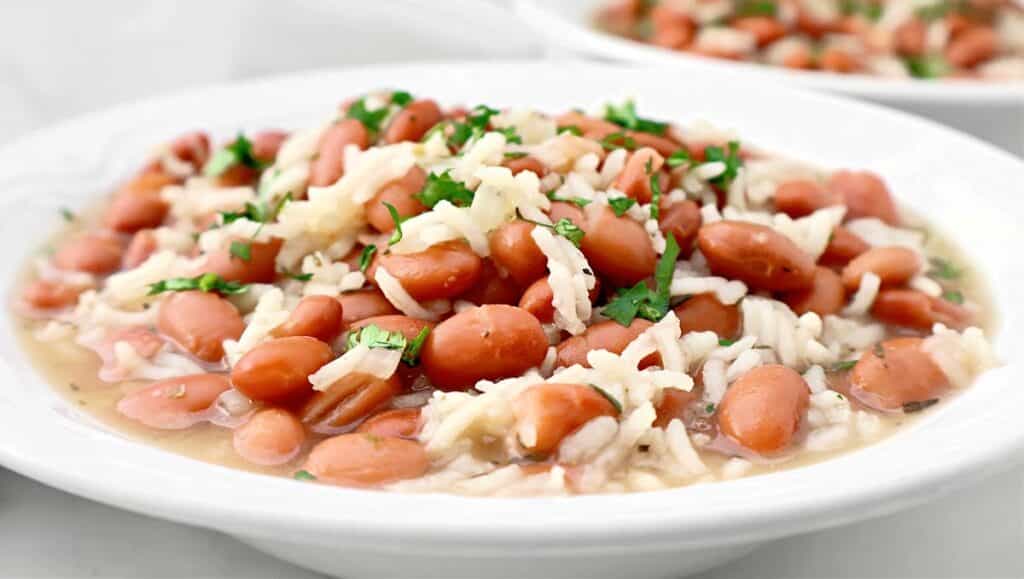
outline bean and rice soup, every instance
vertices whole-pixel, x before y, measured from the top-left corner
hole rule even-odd
[[[735,134],[701,122],[680,126],[639,116],[633,101],[553,115],[524,109],[451,108],[403,91],[383,91],[348,100],[317,127],[240,134],[213,148],[205,132],[186,133],[157,148],[144,165],[95,210],[64,214],[68,226],[31,263],[15,303],[26,348],[56,388],[103,422],[132,436],[205,460],[321,484],[490,496],[553,495],[652,490],[746,476],[815,462],[876,441],[967,386],[996,361],[983,329],[992,315],[983,288],[950,244],[901,209],[878,174],[856,170],[828,170],[758,149]]]

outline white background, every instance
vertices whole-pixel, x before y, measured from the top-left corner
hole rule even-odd
[[[392,61],[541,56],[541,51],[527,31],[499,7],[502,0],[387,0],[203,1],[153,2],[118,0],[12,2],[0,0],[0,144],[48,123],[121,102],[208,83],[302,69]],[[764,547],[742,560],[702,576],[706,579],[853,577],[874,578],[916,577],[969,578],[1024,577],[1024,471],[1018,469],[914,510],[865,523],[784,540]],[[271,558],[220,534],[133,515],[48,488],[0,468],[0,577],[129,577],[305,578],[317,576]]]

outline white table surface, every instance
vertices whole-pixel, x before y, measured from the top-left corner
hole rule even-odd
[[[70,3],[46,0],[7,9],[0,21],[0,143],[38,126],[103,106],[190,85],[303,68],[416,58],[492,57],[536,54],[524,29],[482,0],[432,3],[428,0],[374,3],[348,0],[299,0],[277,4],[226,0],[211,4],[197,0],[156,4],[119,0]],[[703,575],[703,579],[790,578],[981,578],[1024,577],[1024,469],[1017,469],[933,503],[881,519],[775,542],[738,561]],[[266,556],[224,535],[128,513],[57,491],[0,468],[0,578],[108,578],[310,578],[319,576]],[[477,23],[459,27],[459,35],[445,34],[445,26],[433,26],[422,16],[422,5],[441,6]],[[28,50],[44,34],[48,41],[46,50]],[[190,42],[180,42],[181,27],[190,29]]]

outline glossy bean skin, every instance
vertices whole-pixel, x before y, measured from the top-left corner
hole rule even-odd
[[[806,180],[796,180],[781,183],[776,190],[774,199],[776,210],[785,213],[791,217],[796,218],[807,216],[820,209],[843,203],[837,194],[812,181]]]
[[[193,131],[181,135],[175,138],[169,145],[171,153],[180,160],[188,163],[192,165],[195,172],[200,172],[210,156],[210,141],[208,135],[201,131]]]
[[[968,30],[959,35],[948,44],[945,51],[946,58],[952,65],[963,68],[970,68],[993,57],[998,50],[999,40],[998,36],[993,29],[985,27],[976,27]]]
[[[899,213],[888,187],[876,174],[865,171],[858,171],[840,170],[831,175],[827,184],[827,188],[841,197],[847,208],[845,218],[849,220],[867,217],[877,218],[890,225],[900,225]]]
[[[696,386],[695,390],[687,391],[677,388],[666,388],[662,390],[662,397],[656,407],[656,419],[652,426],[659,428],[666,428],[672,420],[678,419],[684,421],[686,412],[690,405],[698,399],[699,395],[696,391]]]
[[[718,407],[716,415],[721,433],[745,448],[760,454],[772,454],[785,449],[790,444],[809,405],[809,389],[800,374],[787,367],[779,365],[765,365],[749,371],[738,379],[730,386]]]
[[[193,355],[207,362],[218,362],[225,354],[221,343],[227,339],[237,340],[244,329],[245,325],[237,309],[229,302],[216,294],[197,291],[176,292],[165,298],[160,307],[157,324],[159,331]]]
[[[316,393],[306,402],[300,413],[303,422],[311,426],[314,430],[332,432],[351,427],[380,408],[387,406],[402,389],[402,384],[397,374],[385,379],[354,372],[343,377],[325,390]]]
[[[238,360],[231,370],[231,381],[235,388],[251,399],[263,402],[278,403],[299,399],[313,391],[308,377],[332,359],[333,353],[329,345],[305,335],[271,339],[257,345]]]
[[[606,277],[617,286],[631,286],[653,274],[657,261],[657,255],[643,226],[626,216],[617,217],[610,207],[592,204],[585,213],[586,219],[583,229],[585,233],[580,248],[595,271]]]
[[[354,323],[370,317],[394,314],[400,313],[378,289],[367,289],[344,293],[337,298],[343,309],[342,329],[347,329]]]
[[[652,191],[650,185],[650,176],[660,171],[665,159],[653,149],[648,147],[643,147],[632,153],[626,162],[621,172],[612,184],[614,188],[641,203],[650,203],[652,196]]]
[[[552,323],[554,319],[553,291],[547,277],[543,277],[532,284],[522,293],[518,303],[519,307],[529,312],[543,324]],[[600,280],[596,280],[595,287],[588,293],[592,303],[600,295]]]
[[[835,228],[827,246],[824,252],[819,259],[819,263],[827,266],[842,267],[858,256],[869,250],[871,246],[866,242],[848,229],[840,225]]]
[[[552,222],[557,222],[562,219],[567,219],[572,223],[578,227],[583,228],[585,224],[585,217],[583,211],[576,204],[560,201],[552,202],[548,214]]]
[[[691,332],[712,331],[722,338],[730,339],[736,335],[740,326],[740,315],[738,306],[722,304],[713,294],[707,293],[692,296],[677,306],[673,310],[679,320],[680,328],[683,334]]]
[[[392,205],[403,220],[422,213],[427,209],[416,197],[424,188],[426,181],[426,174],[419,166],[414,166],[402,177],[386,184],[368,201],[364,205],[367,221],[379,232],[388,233],[394,230],[395,226],[394,221],[385,203]]]
[[[119,240],[112,236],[94,233],[85,235],[71,240],[62,245],[52,258],[52,262],[55,267],[62,270],[83,272],[98,275],[104,275],[114,272],[120,268],[123,251]]]
[[[122,257],[122,268],[127,269],[132,269],[142,264],[158,249],[156,234],[151,230],[145,229],[137,232],[133,237]]]
[[[120,233],[133,233],[142,229],[158,227],[163,222],[169,210],[169,205],[160,195],[158,191],[125,191],[115,196],[105,215],[105,224],[109,228]]]
[[[528,369],[539,366],[546,354],[548,342],[539,322],[529,313],[517,307],[505,305],[484,305],[458,313],[438,324],[428,337],[421,353],[422,367],[435,387],[445,390],[459,390],[469,388],[482,379],[491,380],[520,375]]]
[[[258,412],[245,424],[237,428],[233,434],[233,447],[238,454],[250,463],[268,466],[284,464],[295,458],[301,449],[306,437],[305,429],[301,422],[288,411],[277,408],[269,408]]]
[[[322,187],[330,185],[338,181],[344,173],[344,150],[349,145],[355,145],[360,149],[366,149],[369,145],[369,133],[360,121],[353,119],[343,119],[336,123],[325,132],[319,144],[318,155],[310,167],[309,186]]]
[[[249,245],[249,260],[244,260],[240,257],[231,254],[230,246],[208,253],[195,274],[216,273],[226,280],[244,283],[272,283],[276,277],[276,268],[275,261],[282,244],[282,239],[274,238],[266,242],[257,242],[245,239],[234,240]]]
[[[927,40],[927,25],[919,18],[911,18],[895,28],[893,32],[893,41],[895,50],[901,54],[908,56],[919,56],[925,53]]]
[[[387,437],[393,437],[411,439],[415,439],[419,433],[421,412],[419,408],[402,408],[386,410],[369,417],[356,428],[355,432]]]
[[[651,12],[651,19],[653,30],[651,41],[656,45],[671,49],[681,49],[689,45],[692,41],[697,27],[690,16],[668,7],[660,5],[655,5]]]
[[[859,287],[862,277],[869,272],[876,274],[880,279],[883,287],[889,287],[903,285],[921,270],[923,263],[921,257],[914,251],[904,247],[894,246],[887,247],[875,247],[854,258],[842,271],[842,282],[848,291],[854,291]]]
[[[565,340],[557,345],[557,367],[567,367],[578,364],[584,367],[590,367],[587,357],[589,351],[603,349],[615,354],[620,354],[626,347],[633,340],[653,324],[645,319],[635,318],[628,327],[611,320],[599,322],[587,328],[583,333]]]
[[[887,340],[874,348],[864,352],[850,373],[851,394],[864,404],[875,409],[892,411],[902,409],[905,404],[930,400],[941,396],[949,387],[948,379],[939,367],[922,348],[923,339],[914,337],[901,337]]]
[[[520,285],[525,287],[547,274],[547,258],[541,251],[530,234],[536,226],[524,221],[516,220],[504,224],[490,234],[489,241],[491,257],[495,264],[502,268]]]
[[[27,306],[42,310],[51,310],[74,306],[79,296],[86,288],[78,287],[55,281],[39,279],[29,283],[22,292],[22,299]]]
[[[383,267],[400,282],[404,289],[417,301],[425,301],[456,297],[470,289],[479,280],[482,270],[482,259],[463,241],[453,241],[434,245],[423,251],[409,254],[390,254],[379,257],[379,265]]]
[[[254,135],[252,139],[252,153],[255,158],[265,163],[273,163],[283,143],[288,139],[289,135],[286,131],[272,129],[259,132]]]
[[[846,300],[846,292],[840,276],[831,269],[819,266],[815,268],[813,285],[807,289],[784,293],[781,298],[798,316],[808,312],[813,312],[821,316],[836,314],[844,307]]]
[[[819,67],[823,70],[844,74],[856,72],[862,69],[863,64],[858,57],[851,53],[838,47],[828,47],[824,49],[819,57]]]
[[[403,109],[397,113],[383,134],[383,141],[386,145],[407,141],[419,142],[428,130],[443,120],[443,114],[436,102],[432,100],[417,100],[410,103]]]
[[[534,173],[539,177],[543,177],[548,174],[548,169],[537,157],[527,156],[513,159],[507,159],[501,164],[512,171],[513,175],[517,175],[521,172],[526,171],[530,171]]]
[[[517,396],[511,406],[516,419],[515,429],[520,444],[531,453],[547,454],[555,451],[563,439],[591,420],[600,416],[616,416],[619,412],[608,399],[591,386],[580,384],[545,383],[529,387]]]
[[[786,35],[787,31],[784,25],[774,18],[765,16],[749,16],[738,18],[732,22],[732,27],[752,34],[756,38],[758,47],[763,47],[781,38]]]
[[[277,337],[308,336],[329,344],[341,332],[343,316],[343,306],[336,298],[324,295],[313,295],[302,298],[285,322],[273,330],[273,335]]]
[[[774,291],[796,290],[809,288],[813,282],[814,264],[812,259],[788,238],[768,227],[756,224],[736,221],[721,221],[703,226],[698,233],[697,242],[712,272],[718,275],[743,281],[753,288]]]
[[[692,253],[693,246],[702,223],[702,219],[699,206],[691,200],[684,200],[668,205],[661,203],[658,221],[659,229],[666,237],[670,234],[674,236],[680,248],[680,255],[687,257]]]
[[[343,486],[363,487],[376,485],[423,476],[429,467],[429,460],[425,451],[418,442],[392,437],[384,437],[362,433],[351,433],[333,437],[316,444],[305,463],[304,469],[316,477],[317,481]]]
[[[350,327],[350,331],[355,332],[369,325],[373,325],[390,332],[399,332],[408,340],[413,340],[425,328],[433,328],[435,324],[427,321],[403,315],[384,315],[364,319],[354,323]]]
[[[935,323],[941,323],[949,327],[959,329],[969,325],[973,317],[970,311],[959,305],[938,297],[929,296],[919,291],[907,289],[883,289],[878,293],[870,312],[877,320],[889,324],[929,332]]]
[[[196,415],[212,406],[220,395],[231,387],[226,376],[219,374],[197,374],[160,380],[127,395],[118,402],[117,409],[121,414],[152,428],[171,430],[179,430],[191,427],[200,420]]]
[[[477,283],[468,291],[461,295],[459,299],[468,301],[476,305],[497,304],[515,305],[522,294],[521,286],[509,276],[500,271],[491,259],[484,259],[480,277]]]

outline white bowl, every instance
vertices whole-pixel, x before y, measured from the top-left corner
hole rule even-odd
[[[984,376],[976,385],[917,425],[881,443],[819,465],[740,480],[648,493],[551,499],[474,499],[442,495],[403,495],[323,486],[235,471],[170,454],[109,431],[54,394],[29,365],[17,346],[6,309],[0,349],[5,378],[0,389],[0,464],[61,489],[141,513],[224,531],[279,557],[323,572],[351,577],[437,576],[640,577],[680,576],[724,562],[767,540],[875,516],[915,504],[1003,468],[1024,443],[1024,390],[1019,385],[1023,319],[1024,268],[1015,252],[1022,246],[1019,222],[1024,164],[990,146],[929,122],[838,98],[757,85],[710,73],[694,79],[670,78],[652,71],[582,64],[476,63],[383,67],[313,73],[203,89],[112,109],[38,132],[0,150],[0,239],[9,252],[0,269],[9,285],[21,263],[59,223],[58,206],[87,206],[141,161],[150,146],[185,129],[207,127],[224,137],[243,127],[298,126],[314,122],[349,94],[385,87],[399,87],[451,103],[534,106],[554,111],[620,98],[625,90],[638,97],[641,114],[680,121],[703,117],[739,129],[747,141],[829,165],[871,168],[883,174],[904,202],[954,234],[992,284],[1003,324],[996,346],[1007,365]]]
[[[550,47],[562,54],[568,53],[607,61],[670,66],[676,70],[699,75],[707,71],[718,71],[766,83],[782,83],[862,98],[926,116],[969,132],[1024,156],[1024,82],[936,82],[795,70],[705,57],[644,44],[600,31],[593,26],[594,14],[610,0],[516,0],[517,11],[522,20],[537,31]]]

